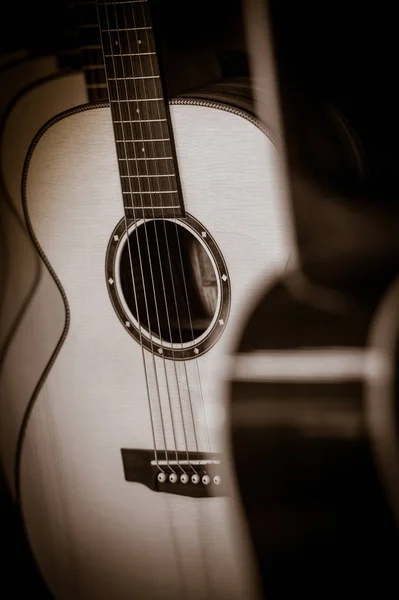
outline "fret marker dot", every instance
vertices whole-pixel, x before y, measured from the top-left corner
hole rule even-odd
[[[136,112],[139,113],[140,112],[139,109],[136,109]]]
[[[115,281],[111,278],[109,278],[108,281],[111,286],[114,282]]]
[[[143,147],[141,148],[142,152],[145,152],[145,148]]]
[[[128,328],[130,328],[131,324],[129,321],[126,321],[125,323]]]
[[[141,44],[143,42],[140,40],[138,40],[138,44]]]
[[[222,319],[219,320],[219,325],[223,325],[224,324],[224,320]]]
[[[207,233],[204,231],[202,231],[202,237],[205,238],[207,237]]]
[[[223,281],[226,281],[227,279],[227,275],[223,274],[221,278],[222,278]]]
[[[118,45],[118,41],[116,40],[115,39],[115,44]]]
[[[118,235],[114,235],[114,239],[113,237],[114,241],[118,241],[119,240],[119,236]]]
[[[195,348],[194,351],[195,354],[198,354],[199,352],[198,348]]]
[[[162,349],[160,348],[158,348],[158,353],[161,354],[162,354]]]

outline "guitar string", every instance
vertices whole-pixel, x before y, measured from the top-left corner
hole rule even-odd
[[[160,405],[159,388],[158,391],[158,400],[162,425],[165,453],[165,457],[167,466],[171,472],[175,473],[175,471],[169,463],[169,459],[166,450],[166,440],[161,403]],[[146,376],[146,380],[148,395],[151,424],[153,433],[154,447],[154,451],[156,454],[156,444],[153,419],[151,405],[151,399],[149,393],[148,386],[147,373]],[[133,274],[130,246],[130,241],[128,235],[128,230],[126,222],[126,217],[125,208],[124,208],[127,242],[129,245],[129,256],[131,267],[132,280],[133,288],[135,285]],[[142,336],[141,327],[139,327],[139,332],[143,358],[144,369],[146,373],[146,366],[142,340]],[[127,167],[127,171],[130,187],[131,188],[129,161],[126,161]],[[175,541],[175,533],[173,528],[171,528],[171,540],[173,544]],[[120,102],[118,102],[120,120],[123,121],[123,114],[121,109]],[[139,252],[141,273],[142,280],[144,281],[141,258],[142,257]],[[115,76],[119,75],[118,74],[115,64],[115,60],[112,56]],[[137,302],[137,297],[135,297],[137,316],[140,324],[138,307]],[[164,473],[164,471],[160,466],[156,455],[155,453],[157,466],[160,471]],[[121,122],[122,137],[125,138],[124,124]],[[110,53],[113,54],[113,50],[111,36],[110,36]],[[108,29],[110,29],[109,25],[108,12],[107,7],[105,7],[107,17]],[[136,222],[134,206],[133,207],[133,214],[134,222]],[[118,99],[119,101],[119,91],[116,83],[116,88]],[[133,125],[130,121],[130,129],[133,134]],[[138,166],[138,162],[136,161],[137,174],[139,174]],[[178,577],[177,582],[181,587],[181,581]],[[150,323],[147,309],[147,315],[148,323]],[[154,355],[152,351],[152,359],[154,362]],[[146,299],[145,289],[144,287],[145,301]],[[151,329],[149,327],[149,331],[151,337]],[[152,336],[150,340],[152,348]],[[169,507],[169,501],[165,504]],[[138,243],[138,250],[141,251]],[[156,368],[154,364],[155,373],[156,375]],[[175,558],[177,558],[175,548]],[[180,597],[185,596],[180,593]],[[104,64],[106,65],[104,56]],[[140,178],[138,178],[139,182],[140,184]]]
[[[176,211],[173,207],[173,217],[175,225],[175,230],[179,255],[180,265],[183,278],[183,282],[185,298],[189,320],[191,334],[193,344],[195,340],[193,327],[184,266],[177,222]],[[211,452],[209,434],[206,416],[198,359],[194,358],[200,395],[200,398],[204,420],[208,451]],[[183,361],[183,366],[187,383],[188,396],[191,418],[193,426],[197,457],[199,459],[198,439],[191,394],[190,389],[186,361]],[[178,323],[178,327],[181,345],[183,347],[181,327],[173,277],[172,278],[172,286]],[[165,219],[163,218],[164,231],[167,247],[167,251],[170,270],[172,271],[168,237],[166,231]],[[152,61],[152,55],[149,56],[152,76],[155,73]],[[154,96],[156,96],[156,91],[155,80],[153,80]],[[147,30],[146,31],[147,47],[149,44]],[[144,5],[141,8],[145,20]],[[157,105],[158,118],[160,114],[159,106]],[[162,142],[165,154],[165,142]],[[162,208],[162,215],[164,215],[163,206]],[[169,178],[169,188],[171,183]]]
[[[162,336],[160,334],[161,358],[164,370],[165,379],[172,429],[172,435],[175,447],[174,451],[177,465],[185,475],[185,470],[180,464],[178,456],[175,427],[173,418],[172,405],[166,363],[163,349]],[[158,328],[159,332],[161,333],[158,305],[153,272],[147,228],[147,221],[144,215],[144,205],[140,179],[139,177],[140,196],[143,212],[142,218],[145,235],[148,254],[152,289],[155,303],[155,309]],[[131,114],[128,88],[123,57],[121,59],[123,78],[127,102],[127,106],[131,128],[131,139],[134,139],[133,130],[133,120]],[[118,44],[120,49],[122,49],[119,27],[115,3],[114,8],[115,24],[118,37]],[[149,331],[151,337],[152,353],[155,372],[156,370],[156,361],[154,355],[152,341],[152,326],[147,312]],[[132,203],[132,207],[134,211],[134,202],[130,178],[129,179],[130,192]],[[139,116],[140,127],[142,132],[142,119],[140,109],[136,108]],[[136,160],[136,166],[138,171],[138,163],[136,153],[136,149],[133,141],[133,147]],[[146,299],[146,288],[143,274],[142,273],[143,289]],[[136,228],[138,249],[140,245],[138,233],[138,228]],[[165,454],[168,455],[167,445],[165,443]],[[123,132],[124,143],[126,148],[125,132]],[[145,160],[145,165],[148,173],[148,167],[147,160]],[[131,55],[130,62],[133,71],[133,65]],[[122,6],[123,13],[125,16],[124,6]],[[135,87],[135,79],[133,79]]]
[[[157,467],[160,471],[165,472],[159,464],[154,422],[149,381],[146,362],[141,328],[139,326],[139,336],[143,363],[151,425],[154,448],[154,458]],[[123,210],[125,226],[126,242],[128,249],[130,270],[137,316],[139,320],[139,312],[132,257],[130,242],[128,220],[126,213],[124,201],[122,193]],[[100,5],[104,8],[107,24],[107,30],[109,38],[111,59],[115,76],[119,73],[116,68],[115,60],[113,54],[112,38],[109,25],[108,6],[106,1]],[[104,63],[108,88],[109,82],[107,71],[107,64],[105,54],[105,42],[101,23],[100,6],[97,1],[97,11],[101,37]],[[155,370],[156,390],[161,416],[162,431],[165,447],[166,445],[166,436],[165,427],[162,416],[159,386],[155,365],[154,366]],[[126,146],[126,142],[124,140],[127,173],[129,174],[129,184],[131,190],[130,171],[128,157]],[[117,84],[116,91],[120,120],[123,121],[123,115],[119,98],[119,92]],[[138,251],[141,276],[144,281],[140,248],[138,244]],[[149,321],[147,298],[144,293],[145,304],[147,315]],[[174,472],[174,469],[169,465],[169,461],[167,455],[164,456],[168,467]],[[124,126],[121,122],[122,136],[124,139]],[[111,95],[108,89],[110,105],[112,108]],[[136,221],[134,206],[133,208],[133,220]],[[152,347],[152,339],[150,336],[150,342]]]
[[[170,497],[166,497],[165,500],[166,509],[169,514],[169,518],[167,520],[170,526],[171,538],[173,544],[174,554],[174,562],[177,566],[177,575],[176,584],[180,589],[177,597],[188,598],[188,591],[187,584],[181,576],[181,575],[185,573],[179,552],[179,545],[179,528],[173,527],[173,507],[174,503]],[[160,270],[162,274],[162,266],[159,255],[159,246],[157,237],[156,236],[157,241],[158,255],[160,263]],[[165,304],[169,323],[168,307],[164,289]],[[136,25],[133,10],[133,3],[131,6],[134,28]],[[158,176],[157,161],[154,161],[156,173]],[[127,36],[129,47],[129,55],[131,52],[129,36]],[[146,87],[144,82],[143,87],[144,96],[146,96]],[[138,42],[137,29],[136,31],[137,51],[139,46]],[[148,163],[145,161],[147,173],[148,176]],[[152,194],[150,194],[151,206],[153,206],[152,198]],[[127,27],[126,18],[126,14],[124,10],[125,24]],[[130,61],[133,75],[133,69],[132,58]],[[149,189],[150,189],[150,184],[149,177],[147,177]],[[141,71],[143,71],[141,60],[140,58],[140,63]],[[157,233],[154,222],[155,235],[157,236]],[[148,108],[148,115],[150,118],[149,106]],[[151,122],[149,127],[152,133]],[[141,139],[144,139],[144,137],[141,132]],[[137,91],[135,86],[136,98],[137,96]],[[157,181],[159,185],[159,179],[157,176]],[[168,323],[169,329],[170,333],[170,325]],[[153,97],[157,97],[155,93]],[[187,441],[186,443],[186,451],[187,449]],[[179,385],[177,380],[177,386]]]
[[[174,282],[172,265],[171,261],[169,244],[166,229],[166,224],[164,216],[164,209],[161,204],[163,226],[166,243],[169,268],[172,275],[171,279],[173,295],[176,313],[181,347],[183,347],[183,340],[176,294]],[[197,456],[197,460],[199,460],[198,438],[196,428],[192,404],[192,396],[190,390],[189,378],[187,370],[186,361],[183,361],[183,366],[185,377],[187,384],[187,390],[191,417]],[[176,236],[178,247],[180,247],[180,243],[177,225],[176,222],[176,212],[174,207],[173,209],[173,217],[175,222],[176,232]],[[186,290],[185,274],[182,262],[180,260],[180,264],[183,277],[184,286]],[[149,58],[150,62],[152,75],[154,75],[156,71],[153,66],[151,54]],[[156,88],[155,81],[153,78],[154,97],[156,97]],[[149,42],[148,35],[146,30],[147,47],[149,47]],[[158,116],[160,118],[160,113],[159,106],[156,105]],[[164,151],[164,155],[166,153],[165,142],[162,142]],[[142,6],[143,19],[145,19],[144,6]],[[170,190],[171,188],[171,182],[169,178],[168,183]],[[182,419],[184,428],[185,427],[183,418]],[[176,182],[177,184],[177,178],[175,175]]]
[[[197,509],[197,517],[192,520],[193,526],[196,531],[196,537],[199,542],[199,553],[197,567],[202,572],[203,590],[205,597],[212,596],[213,587],[211,574],[212,570],[207,559],[207,551],[205,541],[207,536],[205,532],[209,523],[207,513],[202,502]],[[178,246],[181,270],[183,277],[185,296],[187,306],[192,339],[194,343],[194,335],[191,317],[191,313],[181,249],[175,208],[173,208],[173,215],[175,226],[175,230]],[[182,335],[172,270],[169,246],[163,207],[162,210],[164,232],[166,241],[169,266],[172,277],[172,286],[179,332],[181,343],[182,344]],[[189,379],[185,361],[183,361],[184,368],[187,384],[188,396],[194,433],[198,463],[200,457],[199,453],[196,426],[194,416],[190,391]],[[208,443],[208,451],[210,452],[209,436],[206,419],[199,368],[197,359],[194,359],[196,367],[201,400],[205,418],[205,424]],[[173,530],[175,534],[177,548],[182,540],[179,535],[180,527],[174,527]],[[156,70],[153,65],[152,60],[152,55],[150,55],[151,74],[155,75]],[[155,79],[153,79],[153,97],[157,97]],[[143,30],[146,32],[147,50],[150,51],[148,35],[147,30]],[[156,101],[157,115],[159,119],[161,116],[159,106]],[[144,11],[144,6],[141,7],[144,22],[146,18]],[[165,156],[166,154],[165,142],[162,142]],[[168,184],[170,189],[171,183],[170,178],[168,178]],[[184,539],[183,540],[183,549],[185,548]],[[132,12],[133,14],[133,5],[131,5]],[[150,10],[147,3],[148,12]],[[176,204],[172,201],[172,205]]]
[[[154,421],[151,400],[150,388],[143,344],[141,327],[139,327],[139,333],[142,356],[145,375],[150,416],[154,447],[154,456],[158,469],[163,471],[158,462],[157,449]],[[128,222],[125,209],[124,199],[122,194],[123,207],[125,222],[126,243],[128,247],[130,269],[135,300],[137,315],[140,324],[140,312],[138,306],[130,241]],[[117,103],[121,123],[122,135],[124,146],[130,192],[132,192],[129,163],[124,131],[123,116],[119,95],[118,83],[115,84],[118,105]],[[114,70],[115,78],[118,74],[113,53],[112,35],[110,31],[108,9],[107,2],[103,3],[106,15],[110,46],[110,51]],[[154,370],[158,403],[160,409],[164,444],[166,444],[166,433],[162,415],[159,383],[155,363]],[[138,243],[138,251],[140,268],[142,280],[144,281],[142,261],[140,246]],[[149,320],[147,297],[144,288],[144,296],[147,319]],[[133,211],[133,221],[136,222],[136,218],[134,205],[132,205]],[[168,467],[173,471],[169,464],[168,457],[165,457]],[[130,116],[130,125],[133,129],[132,120]],[[136,168],[138,173],[138,164],[136,160]],[[152,338],[150,335],[150,342],[152,348]],[[104,63],[106,67],[105,56]],[[153,352],[152,357],[154,363]],[[115,79],[116,83],[119,80]]]
[[[200,566],[202,563],[202,571],[207,575],[205,579],[206,584],[203,591],[208,591],[211,589],[210,584],[210,575],[209,566],[206,560],[204,563],[204,555],[206,554],[205,550],[203,536],[200,534],[202,533],[201,526],[199,526],[199,531],[200,551]],[[179,538],[182,542],[181,536],[178,535],[180,528],[173,527],[173,534],[176,540],[176,544],[180,545],[182,544],[178,544]],[[133,5],[131,5],[132,14],[133,18],[133,26],[136,27],[137,23],[134,17],[133,9]],[[146,36],[147,46],[147,50],[150,51],[149,44],[148,35]],[[158,114],[158,118],[161,118],[159,107],[157,104]],[[140,59],[140,65],[143,76],[143,65]],[[203,517],[201,520],[202,525],[204,525],[205,520]],[[154,72],[151,61],[152,75],[154,75]],[[165,145],[163,143],[164,149],[164,154],[166,157]],[[157,164],[155,160],[156,171],[158,173]],[[156,91],[153,95],[154,98],[157,97]],[[168,243],[168,238],[165,233],[166,242]],[[200,508],[200,513],[202,513],[202,504]],[[131,49],[129,44],[129,53],[131,53]],[[184,278],[184,271],[182,267],[183,276]],[[143,12],[145,7],[141,7]],[[125,19],[125,25],[127,25],[126,18]],[[145,22],[145,15],[143,15],[144,19]],[[155,90],[155,85],[152,86]],[[176,311],[177,315],[178,317],[178,311]],[[160,266],[162,270],[162,265],[160,265]],[[136,38],[137,40],[137,33]],[[184,427],[184,420],[183,425]],[[145,23],[142,24],[145,25]],[[136,45],[139,46],[139,44]],[[169,183],[170,186],[170,180]],[[167,309],[167,303],[166,306]]]
[[[177,449],[176,433],[173,415],[171,397],[166,362],[163,348],[162,335],[160,336],[161,356],[162,364],[163,364],[170,417],[171,419],[172,433],[176,463],[183,473],[186,474],[184,469],[180,464]],[[147,228],[147,221],[144,215],[144,208],[143,209],[143,224],[148,254],[152,289],[155,303],[155,310],[158,327],[158,329],[162,334],[159,316],[158,303],[154,279]],[[123,57],[121,61],[126,96],[128,100],[129,96]],[[118,43],[121,48],[119,27],[117,21],[116,9],[114,4],[114,12],[116,29],[118,33]],[[142,118],[138,108],[137,110],[139,115],[140,128],[143,133]],[[130,122],[132,120],[129,100],[127,106]],[[148,321],[150,329],[151,340],[152,342],[152,335],[151,324],[148,315]],[[133,65],[131,55],[130,58],[130,64],[133,71]],[[144,207],[142,194],[140,193],[142,207]],[[148,167],[147,160],[145,160],[145,165],[148,173]],[[133,79],[136,92],[137,97],[137,90],[135,80]],[[131,129],[131,136],[133,139],[133,126]],[[153,357],[154,363],[154,367],[156,370],[156,361]],[[169,452],[165,443],[165,453]],[[139,177],[139,186],[141,191],[141,182]],[[140,244],[138,235],[137,234],[138,246]],[[133,144],[135,156],[136,154],[136,149]],[[141,276],[144,284],[144,275]],[[123,137],[126,135],[123,131]],[[137,171],[138,165],[136,160]],[[132,196],[132,204],[133,202],[133,193]],[[145,283],[144,285],[144,293],[145,291]],[[152,353],[154,354],[152,345]]]
[[[168,325],[172,348],[173,362],[176,377],[176,381],[179,391],[179,382],[177,376],[177,372],[174,357],[173,345],[171,333],[168,307],[162,271],[162,264],[160,259],[158,238],[155,226],[155,231],[160,270],[162,275],[162,283],[165,301],[166,312],[168,321]],[[175,541],[176,545],[176,553],[179,546],[181,547],[181,536],[178,535],[180,528],[172,527],[172,537]],[[170,257],[168,238],[165,230],[165,236],[168,252],[168,258],[171,275],[174,297],[176,303],[176,299],[174,287],[173,274]],[[203,541],[200,530],[200,545],[202,561],[203,564],[203,555],[205,551],[203,544]],[[134,29],[138,25],[135,18],[133,3],[132,2],[131,9]],[[147,31],[149,30],[144,30],[146,33],[147,51],[150,51],[150,46]],[[153,78],[153,97],[156,98],[157,96],[155,81]],[[208,576],[205,579],[208,584],[209,579],[208,568],[206,561],[204,570]],[[167,503],[172,520],[173,522],[173,512],[172,507],[168,501]],[[144,13],[144,7],[142,5],[143,25],[146,25],[146,16]],[[139,62],[142,76],[144,75],[142,62],[140,55]],[[136,34],[137,50],[139,50],[139,45],[138,40],[137,29],[134,30]],[[131,50],[129,36],[127,36],[129,48],[128,49],[131,57]],[[148,117],[153,116],[150,112],[150,107],[147,102]],[[159,106],[156,102],[156,104],[159,119],[161,117]],[[155,172],[158,176],[158,168],[157,161],[155,161]],[[147,90],[145,84],[143,86],[144,96],[147,96]],[[155,75],[152,63],[152,58],[151,61],[151,75]],[[162,142],[165,157],[167,155],[164,142]],[[160,192],[160,184],[159,177],[157,177],[158,189]],[[125,25],[127,28],[126,14],[124,9]],[[150,131],[154,134],[151,121],[150,123]],[[176,304],[176,315],[179,320],[179,314]],[[185,427],[183,413],[182,418],[183,430]],[[130,57],[130,62],[133,75],[133,67],[132,60]],[[161,200],[162,216],[164,216],[163,205]],[[180,392],[179,394],[180,407],[182,411]],[[177,570],[181,573],[186,572],[181,568]],[[209,586],[206,585],[204,589],[205,591],[209,590]],[[180,322],[178,319],[180,336],[181,336]],[[150,194],[151,198],[151,205],[153,208],[152,194]],[[185,433],[186,451],[187,449],[187,439]],[[146,160],[147,176],[148,174],[148,166]],[[182,585],[181,577],[177,579]],[[187,377],[187,386],[189,390],[189,383]],[[169,186],[171,185],[170,178],[168,178]],[[164,227],[165,229],[165,220],[163,218]],[[136,85],[135,85],[136,97],[137,97]],[[141,139],[145,138],[141,133]],[[152,143],[153,150],[154,152],[154,143]],[[150,187],[150,182],[148,181],[149,189]],[[197,446],[197,454],[198,452],[198,444]],[[187,459],[189,457],[187,451]],[[185,587],[186,587],[188,582],[186,582]],[[183,278],[184,276],[184,269],[183,272]],[[172,412],[171,415],[173,419]],[[195,473],[197,472],[193,469]]]
[[[168,329],[171,342],[171,347],[173,367],[175,376],[181,417],[183,426],[183,431],[187,461],[191,469],[198,475],[190,460],[187,439],[187,435],[183,412],[182,395],[180,388],[175,357],[174,343],[173,343],[167,297],[163,272],[158,234],[155,224],[155,214],[152,194],[150,194],[150,199],[154,224],[154,228],[163,292],[165,304]],[[174,286],[173,270],[171,265],[168,240],[165,230],[165,236],[169,261],[169,267],[171,275],[171,279],[176,308],[177,317],[178,315],[176,296]],[[140,45],[136,27],[136,21],[133,7],[133,3],[131,3],[132,22],[134,26],[136,41],[138,50]],[[157,161],[154,161],[155,179],[159,192],[161,192]],[[139,60],[141,75],[144,76],[144,71],[141,56],[143,53],[138,51]],[[145,161],[148,183],[150,189],[150,181],[147,161]],[[129,36],[127,36],[127,40],[130,57],[132,56]],[[146,32],[147,50],[149,51],[150,47],[147,29]],[[126,29],[128,24],[126,17],[125,6],[123,9]],[[154,157],[156,154],[153,138],[151,142]],[[161,200],[162,219],[164,223],[164,210],[162,201]],[[151,117],[150,106],[147,102],[147,107],[148,117]],[[146,16],[144,12],[144,6],[142,6],[143,12],[143,23],[146,23]],[[157,93],[155,83],[154,79],[154,98],[157,98]],[[152,129],[152,122],[149,122],[150,133],[154,133]],[[157,104],[158,110],[157,110],[159,119],[162,118]],[[144,139],[143,130],[141,126],[141,138]],[[163,141],[164,155],[166,156],[165,144]],[[134,85],[135,93],[137,97],[137,90],[135,82]],[[170,177],[174,176],[173,174],[168,177],[170,187]],[[146,96],[146,90],[144,85],[144,96]],[[131,66],[133,71],[133,64],[131,59]],[[152,75],[156,75],[152,69]],[[187,385],[189,389],[189,384],[187,379]]]

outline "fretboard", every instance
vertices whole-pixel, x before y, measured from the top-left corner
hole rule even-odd
[[[184,213],[171,127],[159,67],[149,6],[146,0],[114,1],[97,0],[97,4],[103,54],[117,150],[125,212],[129,218],[181,217]]]
[[[97,13],[96,0],[77,0],[77,7],[78,25],[77,23],[79,45],[81,57],[81,67],[84,72],[89,100],[90,102],[103,101],[108,101],[108,92],[106,80],[105,71],[100,32]]]

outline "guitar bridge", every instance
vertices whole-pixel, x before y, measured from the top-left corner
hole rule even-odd
[[[215,497],[226,496],[226,486],[221,473],[222,462],[219,454],[178,451],[158,451],[156,459],[153,450],[133,449],[121,449],[125,480],[131,482],[140,483],[154,491],[193,497]]]

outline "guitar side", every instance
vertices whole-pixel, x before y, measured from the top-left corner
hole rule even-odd
[[[7,202],[7,190],[2,169],[0,185],[0,217],[2,232],[2,244],[0,302],[0,348],[2,350],[12,327],[17,312],[16,307],[13,303],[13,294],[9,286],[13,276],[12,263],[15,252],[14,247],[18,248],[17,252],[25,254],[28,243],[24,230],[18,227],[18,220]],[[0,73],[0,87],[2,91],[0,99],[0,115],[1,135],[3,138],[3,132],[9,109],[11,104],[24,87],[47,76],[56,74],[59,70],[56,57],[52,55],[32,59],[21,59],[4,66]],[[29,264],[29,274],[24,284],[24,288],[28,290],[34,286],[37,268],[37,264]],[[8,152],[8,147],[2,147],[2,159]],[[14,238],[10,237],[10,229],[14,234]]]
[[[83,74],[78,72],[47,77],[22,90],[13,103],[5,122],[1,143],[2,171],[4,183],[4,202],[3,211],[7,249],[9,274],[4,299],[2,316],[6,324],[0,365],[1,407],[1,461],[9,488],[13,491],[13,477],[17,440],[26,407],[50,355],[58,340],[57,325],[64,320],[64,307],[46,269],[42,268],[38,255],[26,228],[22,205],[21,184],[24,163],[30,144],[40,127],[58,113],[87,101],[87,94]],[[47,314],[47,328],[42,330],[32,353],[32,341],[37,338],[36,329],[37,313],[44,309]],[[42,304],[41,297],[46,299],[45,307],[39,308]]]
[[[56,597],[115,598],[251,598],[257,594],[246,535],[237,498],[232,489],[232,498],[194,498],[154,492],[142,484],[125,481],[120,448],[153,449],[140,345],[128,335],[115,314],[107,292],[105,262],[107,245],[113,230],[124,214],[110,112],[108,108],[88,108],[54,123],[38,140],[31,155],[26,180],[26,209],[30,230],[62,293],[65,304],[65,329],[36,397],[23,440],[19,477],[20,498],[28,537],[42,573]],[[150,365],[158,365],[161,403],[178,405],[176,380],[187,402],[184,369],[193,385],[191,389],[200,450],[206,450],[206,430],[197,382],[199,372],[212,453],[224,450],[224,406],[219,402],[223,381],[223,357],[234,333],[234,324],[261,278],[271,277],[286,263],[290,248],[285,229],[278,154],[270,138],[245,114],[214,103],[181,101],[170,108],[186,210],[210,230],[226,261],[231,282],[231,305],[228,323],[216,345],[196,359],[187,361],[164,361],[144,350],[144,359],[150,372],[150,387],[155,385]],[[176,418],[177,444],[182,449],[182,421]],[[166,422],[167,445],[172,445],[172,423]],[[189,446],[193,449],[193,431],[188,431]]]

